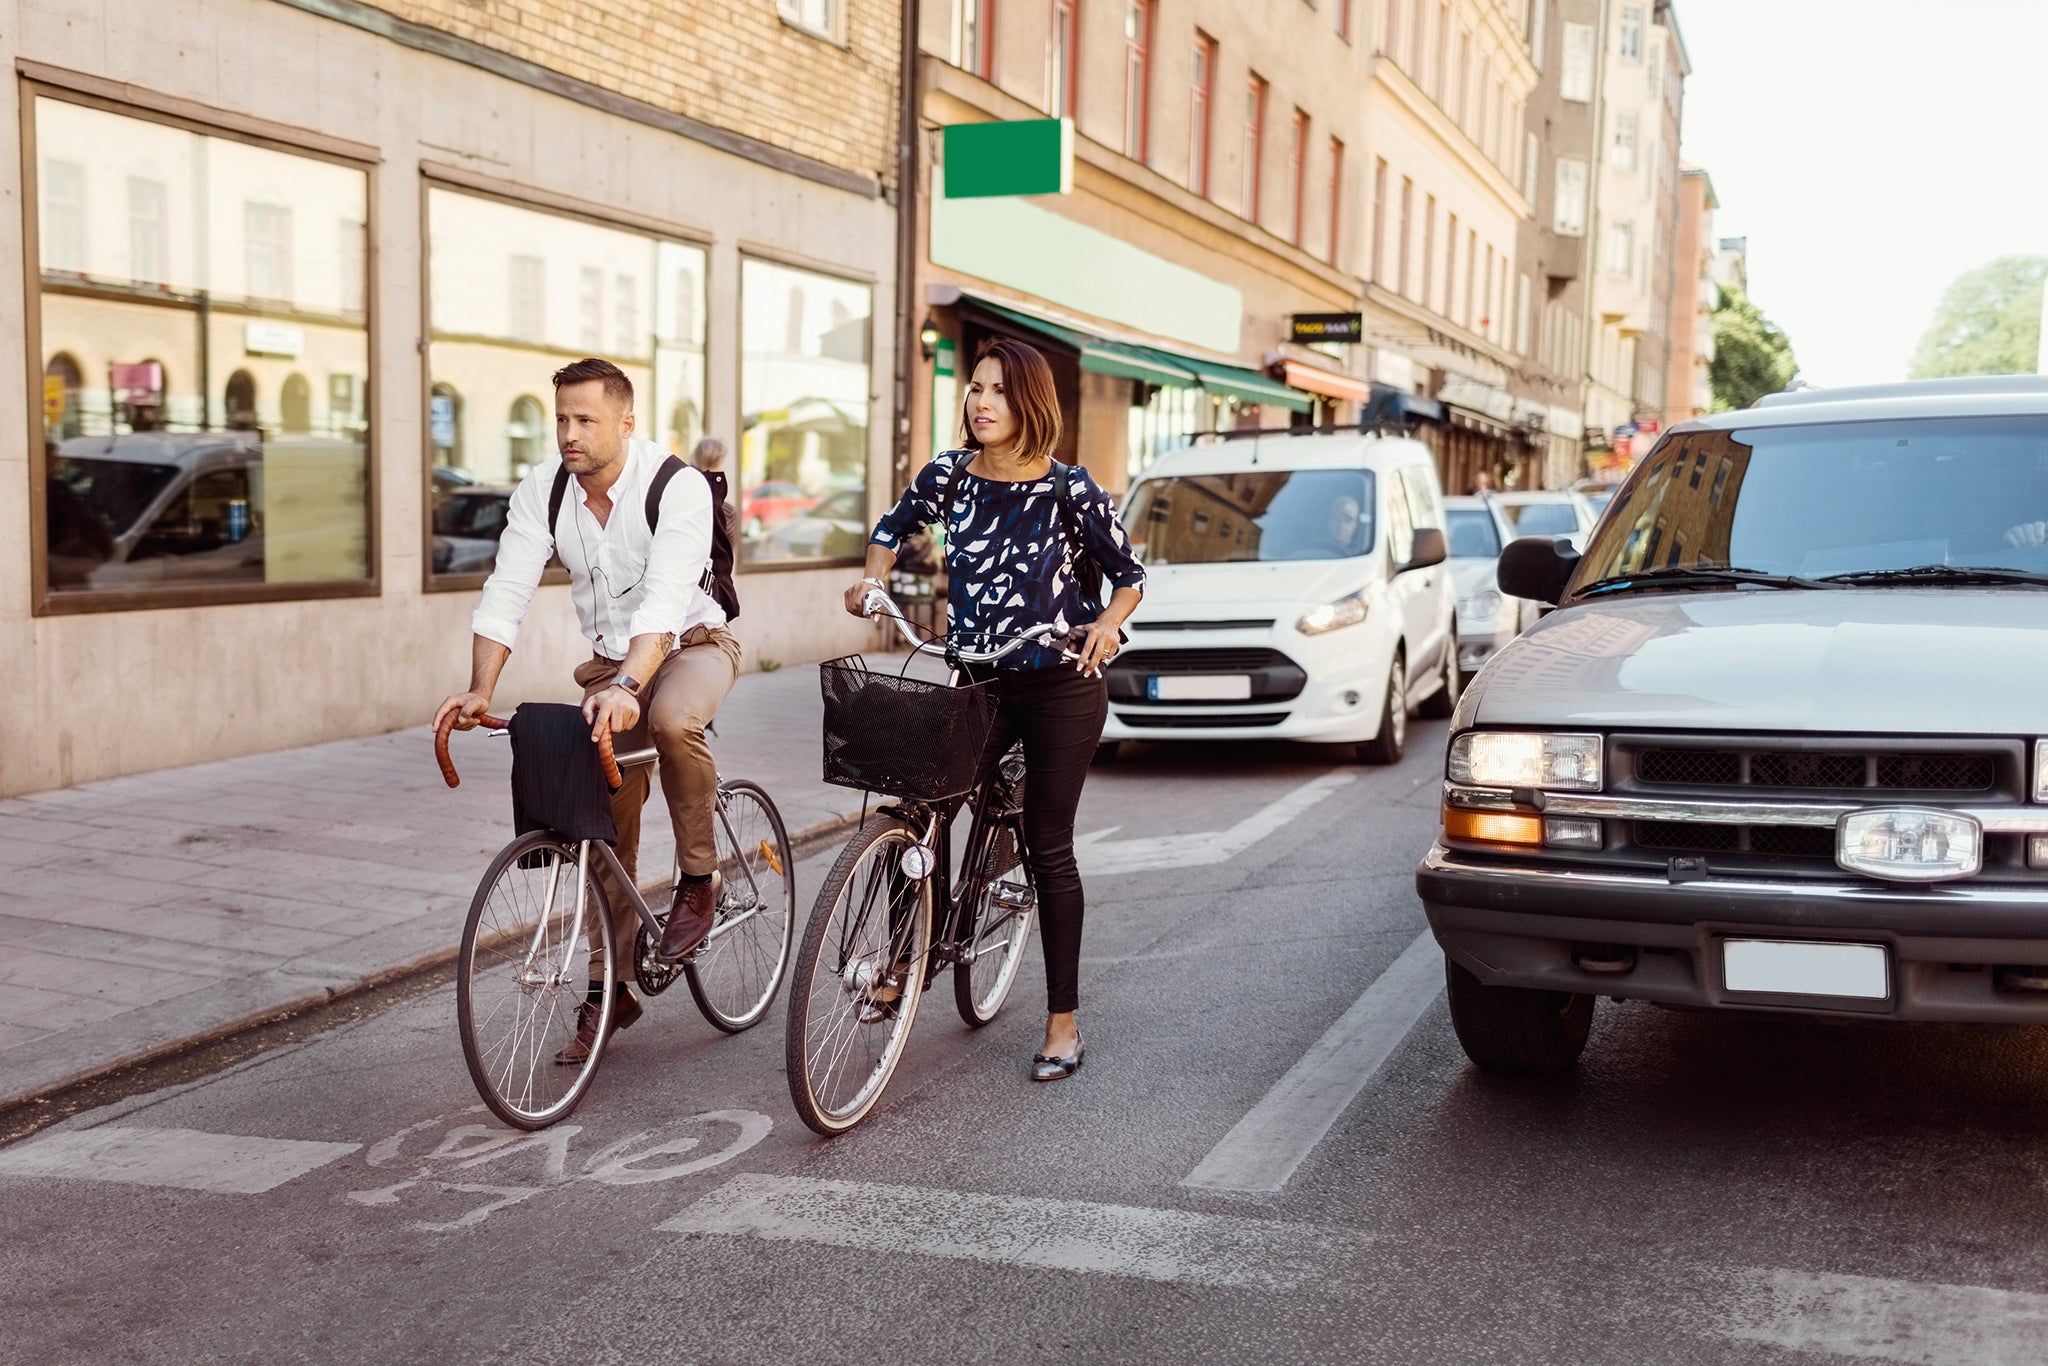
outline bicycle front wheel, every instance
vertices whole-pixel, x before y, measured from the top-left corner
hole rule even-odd
[[[922,993],[931,932],[930,882],[906,876],[902,868],[904,852],[917,844],[916,832],[899,818],[878,815],[867,822],[844,849],[822,884],[799,954],[786,1034],[786,1069],[794,1106],[806,1124],[821,1135],[835,1136],[859,1124],[876,1105],[905,1049]]]
[[[706,1019],[720,1030],[736,1034],[763,1019],[786,971],[794,934],[795,896],[793,856],[780,814],[763,788],[743,779],[721,785],[714,823],[721,884],[714,927],[709,938],[684,965],[691,994]]]
[[[1017,978],[1037,909],[1035,884],[1023,855],[1021,819],[1012,814],[990,826],[979,852],[979,870],[967,886],[979,889],[974,904],[968,908],[973,924],[953,973],[955,1006],[964,1022],[976,1029],[991,1022],[1001,1009]]]
[[[594,1079],[611,1024],[617,966],[607,901],[594,871],[583,872],[576,847],[546,832],[529,832],[499,852],[478,886],[463,933],[457,967],[457,1019],[465,1060],[478,1092],[493,1114],[514,1127],[531,1130],[546,1127],[572,1112]],[[595,1042],[586,1050],[576,1043],[589,985],[603,982]]]

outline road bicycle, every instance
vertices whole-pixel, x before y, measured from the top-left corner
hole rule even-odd
[[[554,831],[529,831],[507,844],[489,864],[471,903],[457,959],[457,1018],[466,1065],[483,1101],[505,1123],[527,1130],[545,1128],[571,1113],[594,1080],[610,1035],[621,969],[602,872],[630,898],[641,925],[632,948],[632,977],[650,998],[683,977],[705,1020],[726,1034],[742,1032],[765,1017],[787,968],[795,927],[794,860],[782,817],[766,791],[753,781],[720,779],[716,789],[714,832],[721,883],[713,930],[695,950],[677,961],[656,954],[667,912],[655,913],[606,840],[570,840]],[[581,1062],[559,1063],[556,1054],[577,1035],[579,1010],[600,975],[604,986],[595,1045]],[[598,741],[599,761],[615,790],[624,770],[656,763],[653,746],[615,756],[609,734]],[[452,716],[436,733],[436,755],[449,786],[458,782],[447,745]],[[672,863],[668,884],[653,891],[654,904],[672,904],[681,869]],[[501,734],[509,722],[486,715],[479,724]]]
[[[877,688],[918,695],[947,714],[935,723],[863,729],[869,753],[862,784],[889,798],[850,839],[823,880],[799,953],[788,1008],[786,1070],[795,1107],[807,1126],[827,1137],[847,1132],[873,1112],[903,1054],[924,992],[944,967],[952,966],[955,1005],[963,1021],[976,1028],[993,1021],[1015,982],[1036,913],[1037,894],[1028,861],[1022,815],[1025,774],[1021,747],[1013,746],[980,782],[975,776],[991,717],[985,684],[960,686],[963,665],[993,663],[1025,645],[1046,642],[1076,659],[1050,624],[1033,628],[992,650],[970,650],[918,638],[885,594],[875,589],[863,601],[864,614],[889,616],[915,653],[943,656],[951,667],[946,686],[870,672],[856,658],[824,664],[828,777],[848,722],[845,699],[835,720],[834,694]],[[953,824],[962,807],[972,812],[955,882]],[[908,751],[920,751],[932,763],[892,763]],[[953,725],[953,716],[976,712],[982,721]]]

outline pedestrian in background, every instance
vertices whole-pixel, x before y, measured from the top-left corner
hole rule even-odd
[[[722,471],[727,455],[726,445],[716,437],[706,436],[695,444],[690,459],[693,466],[708,477],[715,496],[715,509],[729,545],[738,545],[737,511],[727,497],[727,481]]]
[[[1048,1013],[1042,1048],[1030,1065],[1034,1081],[1070,1077],[1081,1065],[1084,1050],[1076,1019],[1084,894],[1072,843],[1078,800],[1107,716],[1108,694],[1101,668],[1119,649],[1122,625],[1139,602],[1144,575],[1108,495],[1081,469],[1054,460],[1064,424],[1049,366],[1039,352],[1022,342],[1002,338],[985,347],[972,372],[963,407],[964,448],[941,453],[919,472],[898,504],[879,521],[867,550],[864,578],[845,592],[846,610],[857,616],[870,589],[883,588],[906,538],[925,526],[944,526],[950,637],[990,645],[1047,622],[1078,637],[1079,660],[1071,662],[1050,646],[1025,646],[997,665],[968,671],[991,681],[998,712],[981,762],[984,777],[1020,737],[1026,762],[1023,813],[1028,858],[1037,890],[1047,979]],[[1106,605],[1081,584],[1077,569],[1083,560],[1092,560],[1113,592]],[[1055,481],[1066,481],[1065,501]]]

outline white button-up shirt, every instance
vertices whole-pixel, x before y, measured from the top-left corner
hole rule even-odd
[[[648,485],[669,453],[648,439],[632,437],[620,477],[609,490],[611,513],[602,525],[587,506],[580,483],[572,477],[565,492],[557,536],[546,524],[550,491],[562,463],[559,456],[530,470],[512,494],[494,568],[471,620],[474,633],[510,648],[552,553],[558,554],[570,577],[572,597],[583,633],[599,656],[623,660],[634,635],[685,632],[699,625],[723,625],[725,613],[701,586],[711,556],[713,512],[709,485],[699,472],[686,464],[668,483],[662,494],[657,530],[650,532],[645,507]]]

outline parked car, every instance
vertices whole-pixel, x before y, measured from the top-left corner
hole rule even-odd
[[[1111,706],[1104,734],[1104,758],[1124,740],[1296,739],[1351,744],[1369,762],[1394,762],[1402,754],[1410,711],[1448,717],[1459,693],[1455,592],[1447,569],[1442,501],[1431,451],[1413,439],[1378,435],[1266,433],[1168,453],[1155,460],[1128,494],[1123,518],[1148,576],[1144,599],[1128,624],[1132,639],[1106,670]]]
[[[1587,535],[1599,517],[1583,495],[1568,490],[1518,490],[1491,494],[1518,536],[1567,536],[1576,549],[1584,549]]]
[[[817,495],[792,482],[770,481],[756,486],[746,494],[741,519],[743,537],[752,538],[791,519],[818,501]]]
[[[1496,653],[1533,621],[1535,604],[1503,594],[1496,583],[1498,556],[1513,537],[1512,525],[1489,494],[1444,498],[1449,557],[1447,563],[1457,597],[1457,631],[1462,687]]]
[[[1626,478],[1583,556],[1563,538],[1520,539],[1506,549],[1498,572],[1502,589],[1561,605],[1500,654],[1460,702],[1449,747],[1441,835],[1417,871],[1417,888],[1446,959],[1451,1017],[1468,1056],[1488,1068],[1546,1071],[1569,1067],[1585,1043],[1598,996],[1691,1008],[1871,1020],[2048,1023],[2048,718],[2039,683],[2048,673],[2048,379],[2020,376],[1797,392],[1674,427]]]
[[[495,558],[506,523],[513,487],[507,486],[469,485],[438,495],[433,509],[431,561],[433,573],[489,573],[495,566]]]

